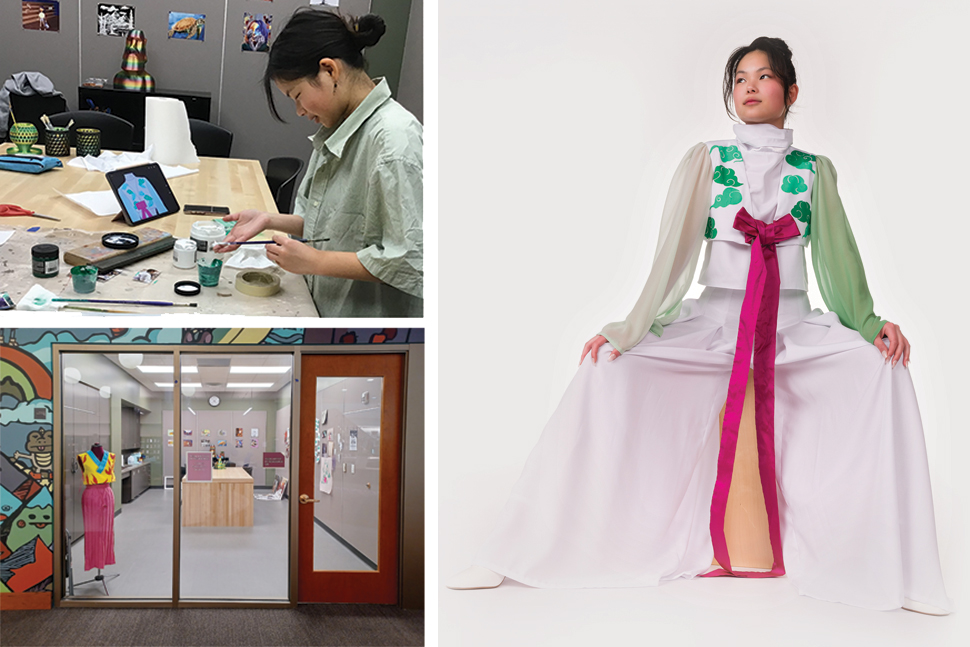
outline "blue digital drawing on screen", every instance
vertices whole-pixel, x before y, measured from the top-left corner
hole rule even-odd
[[[131,173],[126,173],[124,182],[119,188],[118,192],[126,211],[133,221],[140,221],[157,215],[163,206],[161,199],[152,185],[147,179],[138,177]]]

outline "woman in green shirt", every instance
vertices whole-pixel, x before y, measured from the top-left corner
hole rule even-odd
[[[381,17],[373,15],[348,20],[330,12],[308,8],[298,9],[271,46],[263,83],[271,112],[281,120],[273,99],[273,84],[295,103],[297,114],[321,125],[312,139],[313,150],[295,202],[294,214],[273,214],[249,209],[224,218],[237,224],[218,251],[232,251],[234,242],[242,242],[268,229],[279,232],[267,248],[267,257],[284,270],[304,275],[320,316],[337,317],[421,317],[423,308],[422,154],[423,132],[418,120],[392,98],[386,80],[371,80],[364,68],[363,48],[375,45],[387,29]],[[286,235],[296,237],[319,242],[303,243]]]

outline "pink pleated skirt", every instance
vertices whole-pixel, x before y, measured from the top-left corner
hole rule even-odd
[[[82,493],[82,509],[84,528],[84,536],[85,570],[102,569],[107,565],[115,564],[114,545],[114,530],[113,526],[115,501],[110,483],[88,485]]]

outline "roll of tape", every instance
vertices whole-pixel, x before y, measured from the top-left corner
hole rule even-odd
[[[251,296],[262,297],[266,297],[276,294],[280,288],[280,278],[276,275],[265,271],[255,270],[250,270],[238,273],[235,280],[235,285],[240,292]]]

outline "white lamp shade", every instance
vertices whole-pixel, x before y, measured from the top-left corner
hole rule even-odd
[[[73,367],[69,367],[64,369],[63,376],[66,383],[71,384],[75,384],[79,382],[81,378],[81,374],[78,368]]]
[[[102,398],[106,399],[110,399],[111,395],[111,386],[104,386],[99,389],[99,393]]]
[[[133,369],[141,365],[143,359],[143,355],[139,353],[123,353],[119,355],[119,361],[125,368]]]
[[[182,385],[181,390],[182,394],[188,397],[192,397],[196,392],[196,387],[192,386]]]

